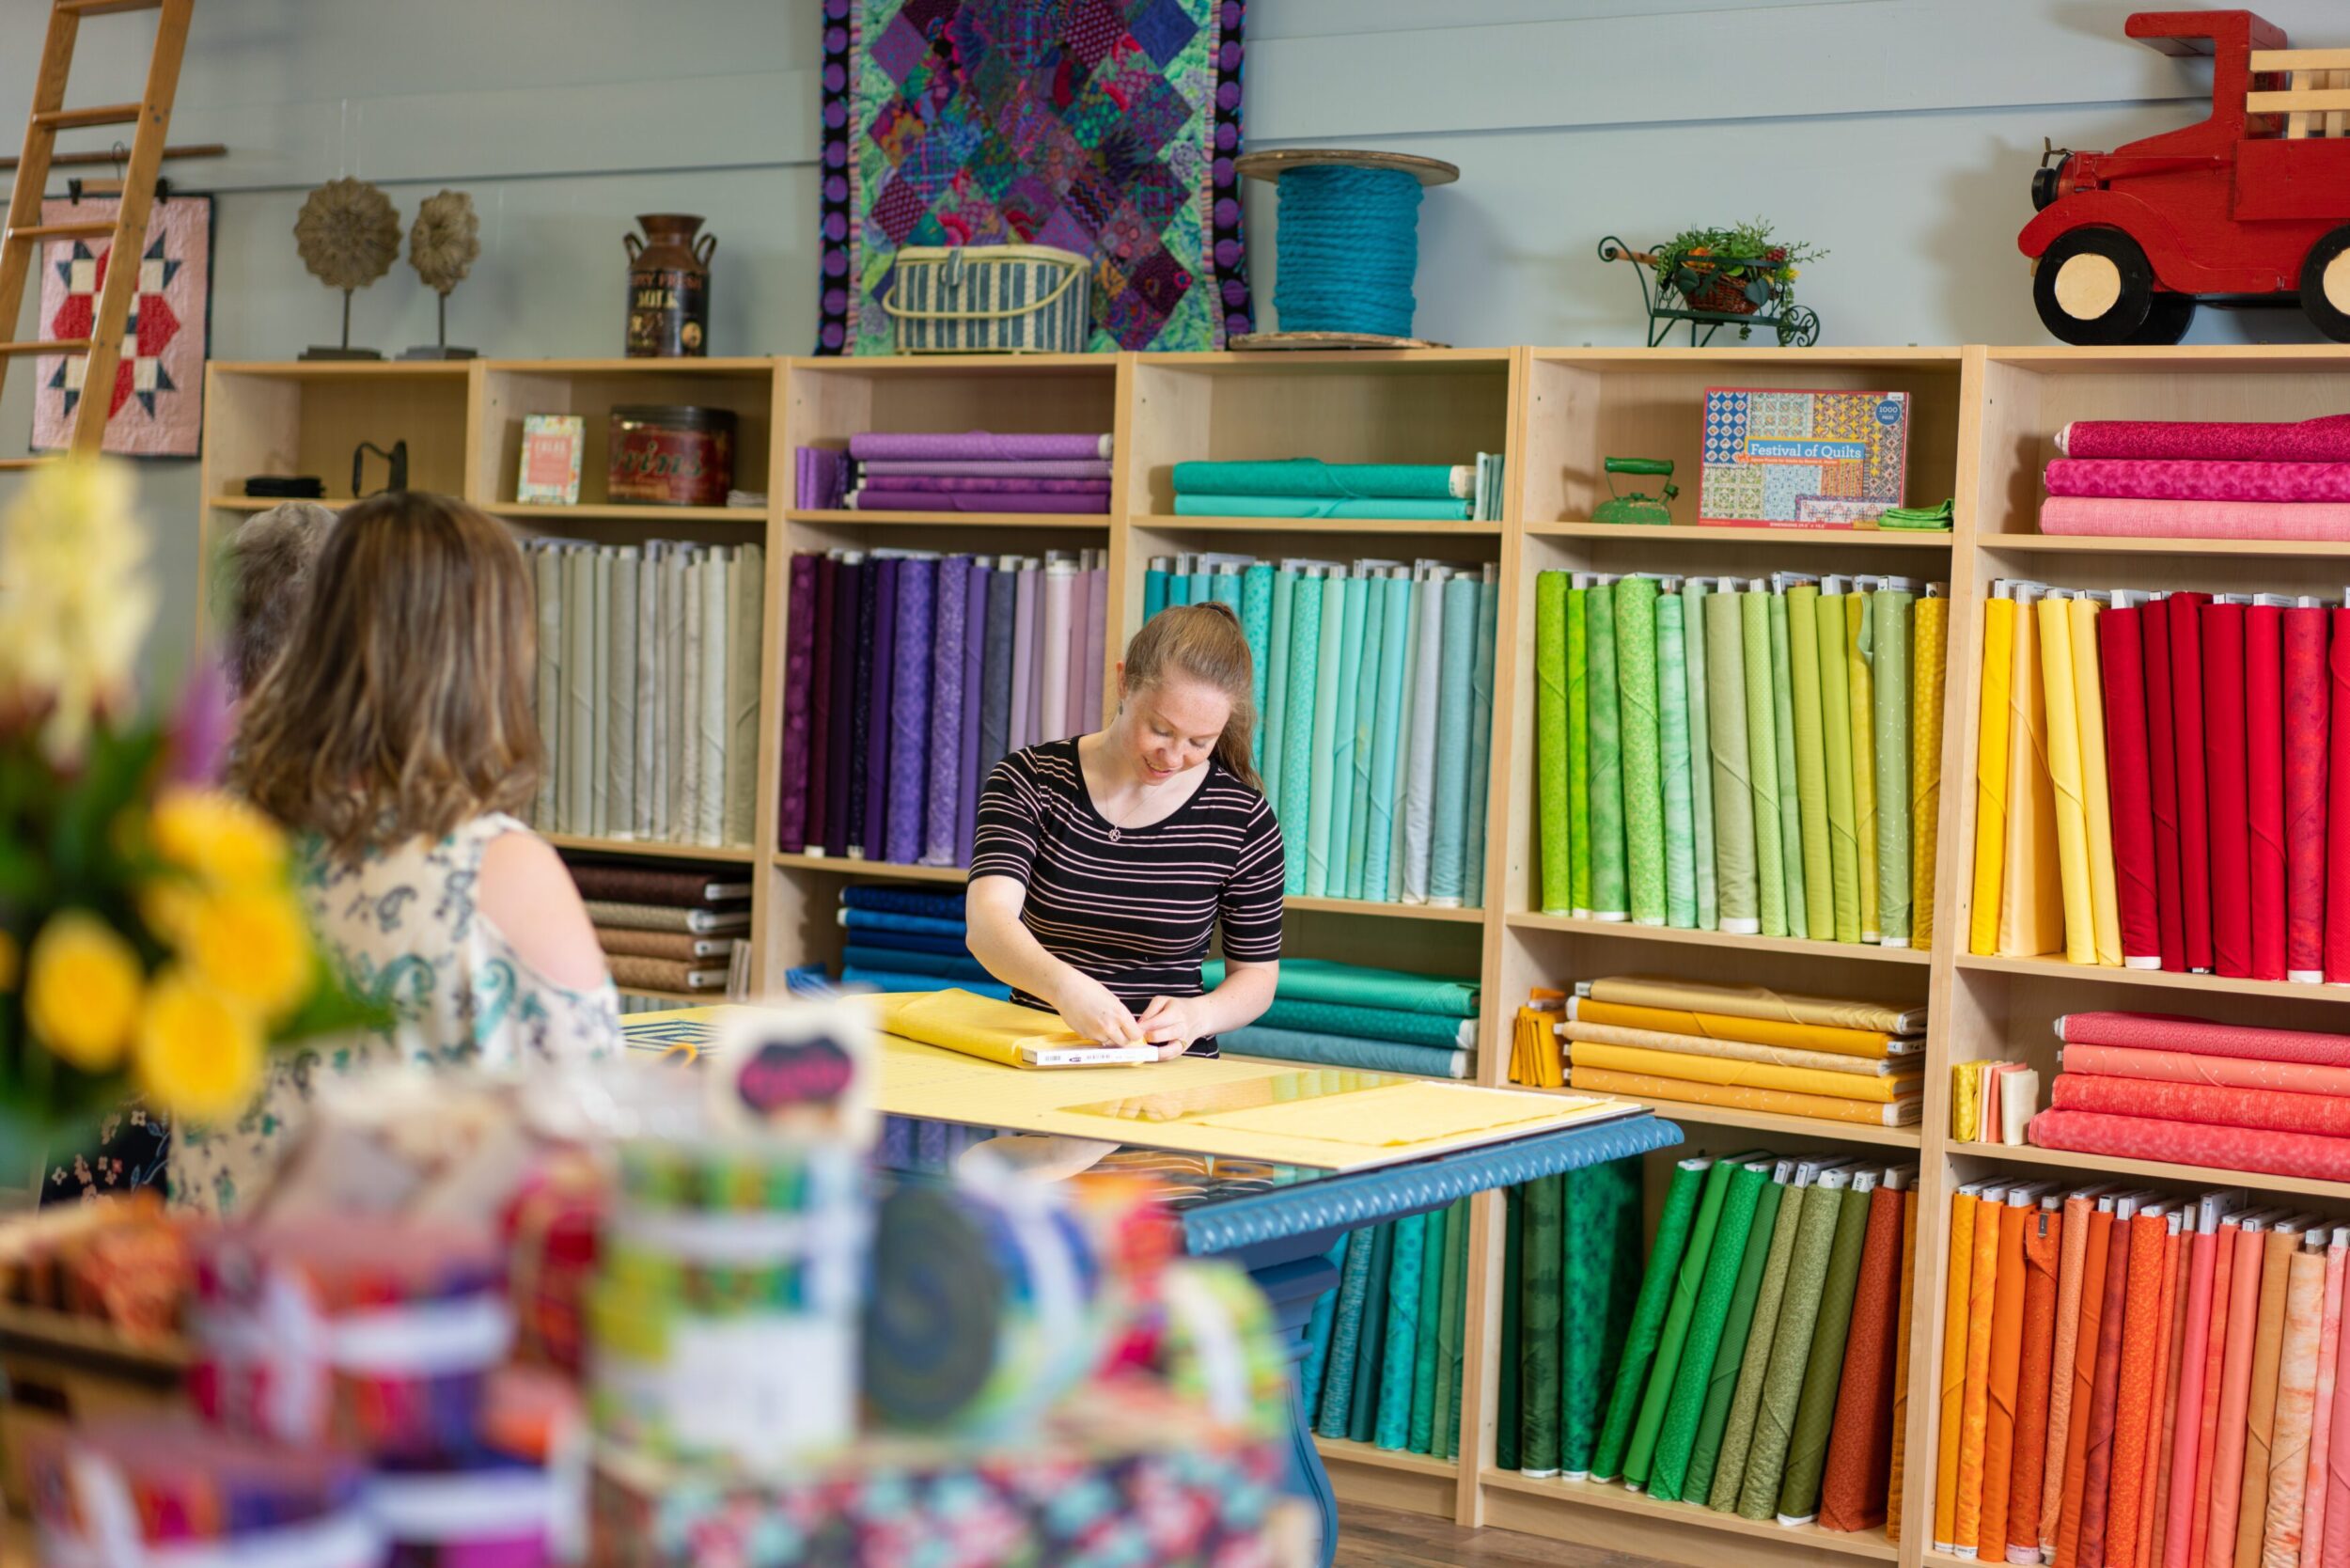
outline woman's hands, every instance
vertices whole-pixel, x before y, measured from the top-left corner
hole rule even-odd
[[[1196,1039],[1215,1032],[1204,1014],[1206,997],[1183,997],[1156,996],[1137,1020],[1147,1042],[1159,1047],[1161,1059],[1182,1055]]]
[[[1058,1013],[1072,1031],[1098,1043],[1120,1046],[1143,1041],[1145,1032],[1126,1007],[1103,985],[1073,968],[1053,998]]]

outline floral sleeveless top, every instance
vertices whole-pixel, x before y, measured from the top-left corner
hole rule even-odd
[[[227,1213],[291,1151],[321,1072],[342,1074],[405,1061],[421,1066],[503,1066],[572,1060],[618,1051],[621,1043],[616,991],[608,978],[588,992],[572,990],[539,975],[475,903],[482,854],[502,834],[530,830],[510,815],[490,814],[475,819],[435,843],[417,839],[349,863],[332,859],[311,842],[302,892],[323,949],[357,992],[389,1007],[394,1018],[389,1027],[321,1042],[273,1058],[264,1090],[238,1121],[201,1129],[182,1124],[174,1130],[170,1182],[174,1202],[210,1213]]]

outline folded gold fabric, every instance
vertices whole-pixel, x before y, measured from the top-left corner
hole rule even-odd
[[[934,1046],[1015,1067],[1023,1065],[1020,1049],[1026,1044],[1050,1050],[1080,1047],[1095,1043],[1064,1028],[1057,1015],[1005,1000],[984,997],[958,988],[933,992],[887,995],[880,997],[885,1032]]]
[[[1923,1100],[1918,1096],[1883,1105],[1814,1094],[1698,1083],[1686,1080],[1575,1066],[1570,1071],[1570,1087],[1590,1093],[1655,1101],[1671,1101],[1883,1126],[1911,1125],[1919,1121]]]
[[[1875,1058],[1923,1052],[1923,1040],[1880,1031],[1733,1016],[1723,1013],[1625,1005],[1573,996],[1567,1002],[1568,1017],[1579,1022],[1786,1048]]]
[[[1571,1066],[1647,1074],[1688,1082],[1797,1093],[1887,1105],[1919,1095],[1922,1074],[1914,1073],[1898,1076],[1868,1076],[1659,1050],[1575,1041],[1570,1047]]]
[[[1812,996],[1757,986],[1731,986],[1651,977],[1617,977],[1591,982],[1590,994],[1594,1000],[1643,1007],[1709,1011],[1745,1017],[1901,1034],[1915,1033],[1924,1028],[1924,1006],[1904,1009],[1854,1000]]]
[[[1569,1021],[1557,1026],[1559,1036],[1569,1041],[1684,1054],[1863,1076],[1879,1077],[1920,1071],[1920,1058],[1875,1058],[1714,1039],[1707,1037]]]

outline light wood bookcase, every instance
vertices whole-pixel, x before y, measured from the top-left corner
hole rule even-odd
[[[457,493],[528,532],[618,542],[662,537],[767,547],[759,798],[776,798],[788,562],[796,551],[884,545],[993,554],[1103,547],[1112,571],[1107,660],[1138,626],[1148,557],[1185,550],[1496,561],[1501,574],[1483,908],[1452,910],[1324,899],[1289,899],[1288,952],[1481,978],[1480,1081],[1503,1082],[1511,1021],[1528,986],[1638,970],[1927,1004],[1930,1021],[1922,1125],[1905,1130],[1817,1124],[1802,1119],[1660,1104],[1687,1135],[1685,1149],[1652,1157],[1652,1207],[1669,1161],[1689,1151],[1831,1148],[1919,1168],[1903,1540],[1749,1522],[1602,1485],[1528,1478],[1493,1466],[1503,1269],[1501,1196],[1473,1203],[1461,1463],[1324,1441],[1340,1497],[1700,1564],[1723,1553],[1787,1567],[1830,1556],[1956,1568],[1930,1547],[1946,1212],[1955,1185],[1998,1171],[2084,1181],[2120,1176],[2179,1193],[2234,1185],[2350,1216],[2350,1184],[1953,1142],[1947,1137],[1949,1065],[1991,1056],[2022,1057],[2053,1075],[2052,1017],[2083,1007],[2225,1008],[2264,1023],[2350,1028],[2350,991],[1966,955],[1981,598],[1995,576],[2072,585],[2285,590],[2350,580],[2350,545],[2043,538],[2035,532],[2040,469],[2063,421],[2076,417],[2297,418],[2350,407],[2350,356],[2335,348],[1966,349],[1494,349],[1351,353],[519,361],[414,365],[216,364],[209,368],[203,526],[208,543],[261,502],[234,494],[249,473],[316,472],[341,490],[356,441],[409,440],[412,484]],[[1950,585],[1945,734],[1934,945],[1929,952],[1604,924],[1540,915],[1531,765],[1534,574],[1553,568],[1751,577],[1778,570],[1897,574]],[[1606,455],[1672,458],[1693,516],[1703,389],[1712,384],[1904,390],[1912,397],[1909,495],[1956,499],[1950,534],[1630,527],[1590,523]],[[791,508],[789,453],[863,431],[1098,430],[1115,437],[1113,493],[1108,515],[877,514]],[[1509,456],[1509,505],[1497,523],[1284,521],[1173,515],[1170,466],[1186,458],[1461,462],[1480,449]],[[758,980],[775,986],[791,964],[838,960],[838,891],[850,879],[952,886],[961,871],[778,853],[775,811],[760,809],[753,845],[726,850],[560,837],[561,846],[752,866]],[[742,418],[737,487],[768,493],[763,510],[634,508],[603,501],[602,414],[632,400],[720,403]],[[511,502],[521,416],[537,411],[589,416],[580,507],[522,507]]]

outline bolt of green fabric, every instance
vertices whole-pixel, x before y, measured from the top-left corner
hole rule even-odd
[[[1841,1376],[1871,1200],[1868,1193],[1850,1191],[1844,1193],[1824,1280],[1810,1350],[1791,1434],[1789,1452],[1778,1498],[1778,1514],[1791,1520],[1809,1520],[1817,1514],[1825,1459]]]
[[[1698,1293],[1684,1349],[1671,1387],[1650,1468],[1648,1491],[1659,1500],[1679,1500],[1689,1495],[1690,1462],[1734,1294],[1742,1276],[1756,1208],[1770,1177],[1769,1166],[1745,1162],[1732,1168]]]
[[[1709,1502],[1720,1466],[1727,1422],[1756,1313],[1760,1292],[1783,1197],[1789,1189],[1783,1182],[1770,1181],[1761,1189],[1706,1388],[1704,1403],[1693,1441],[1681,1496],[1692,1502]]]
[[[1677,1164],[1661,1210],[1658,1226],[1625,1340],[1590,1471],[1596,1480],[1610,1481],[1621,1475],[1633,1427],[1661,1336],[1674,1281],[1689,1236],[1710,1160],[1695,1159]]]
[[[1569,789],[1567,611],[1570,572],[1545,571],[1537,575],[1535,599],[1536,740],[1536,781],[1541,857],[1541,907],[1544,914],[1567,915],[1573,906],[1573,875]]]
[[[1653,578],[1625,577],[1614,585],[1628,911],[1637,923],[1661,927],[1666,921],[1661,745],[1659,730],[1657,651],[1657,584]]]
[[[1684,606],[1679,594],[1666,593],[1657,600],[1658,724],[1661,764],[1666,923],[1677,929],[1694,929],[1697,923],[1693,766],[1685,669]]]
[[[1565,1178],[1563,1344],[1560,1360],[1559,1465],[1564,1475],[1581,1478],[1590,1471],[1606,1404],[1622,1358],[1641,1282],[1643,1160],[1636,1156],[1569,1171]]]
[[[1906,944],[1912,931],[1912,839],[1911,759],[1912,740],[1911,645],[1914,637],[1913,595],[1901,589],[1882,589],[1876,594],[1873,611],[1874,729],[1877,819],[1878,910],[1881,936],[1888,945]]]
[[[1692,579],[1683,587],[1685,698],[1688,718],[1688,745],[1691,762],[1691,798],[1694,833],[1697,927],[1705,930],[1719,929],[1719,905],[1716,865],[1715,780],[1710,763],[1712,737],[1708,606],[1714,597],[1703,581]]]
[[[1708,1494],[1708,1506],[1717,1512],[1735,1512],[1741,1495],[1761,1408],[1761,1401],[1805,1204],[1814,1189],[1790,1184],[1783,1188],[1759,1284],[1749,1327],[1725,1423],[1714,1477]]]
[[[1861,932],[1860,870],[1853,770],[1853,753],[1844,595],[1821,593],[1813,604],[1831,881],[1830,887],[1834,939],[1841,943],[1858,943]]]
[[[1781,795],[1785,784],[1778,768],[1771,653],[1770,594],[1753,590],[1737,596],[1745,693],[1747,764],[1752,781],[1751,819],[1754,838],[1758,915],[1764,936],[1788,935],[1788,901],[1783,862]]]
[[[1774,1517],[1785,1474],[1794,1425],[1841,1209],[1849,1195],[1841,1189],[1814,1188],[1807,1198],[1781,1305],[1737,1510],[1739,1516],[1762,1523]]]
[[[1586,596],[1590,812],[1591,853],[1590,909],[1599,918],[1627,919],[1630,906],[1626,885],[1625,801],[1623,788],[1617,649],[1618,642],[1614,593],[1608,588],[1589,589]]]
[[[1709,712],[1707,745],[1697,753],[1696,773],[1710,781],[1712,859],[1716,862],[1718,924],[1755,931],[1758,913],[1753,773],[1748,759],[1748,736],[1740,595],[1722,591],[1700,599],[1705,624],[1700,645],[1706,650],[1705,696],[1692,713]],[[1710,857],[1701,849],[1700,863]]]
[[[1665,1321],[1626,1453],[1622,1478],[1628,1486],[1645,1487],[1649,1481],[1657,1438],[1678,1377],[1731,1175],[1737,1168],[1728,1161],[1716,1161],[1708,1172],[1687,1244],[1674,1276]]]
[[[1558,913],[1588,914],[1591,907],[1591,832],[1589,733],[1589,660],[1586,589],[1570,588],[1567,594],[1565,639],[1568,815],[1567,828],[1570,855],[1569,908]]]
[[[1824,728],[1817,606],[1821,596],[1815,585],[1795,585],[1785,594],[1793,691],[1795,774],[1801,822],[1807,937],[1832,941],[1836,928],[1831,862],[1826,745]]]
[[[1526,1184],[1523,1189],[1525,1255],[1520,1274],[1520,1360],[1515,1368],[1504,1367],[1504,1376],[1518,1375],[1523,1385],[1521,1468],[1536,1476],[1555,1473],[1559,1466],[1561,1328],[1564,1288],[1562,1234],[1564,1177],[1554,1175]]]

